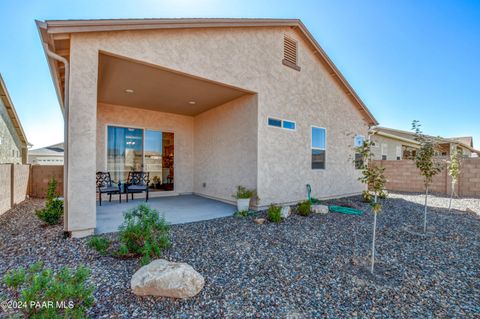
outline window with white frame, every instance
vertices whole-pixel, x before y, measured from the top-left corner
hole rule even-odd
[[[401,145],[397,145],[396,148],[396,158],[397,160],[401,160],[402,156],[402,147]]]
[[[286,120],[269,117],[268,120],[268,124],[269,126],[281,128],[289,130],[295,130],[296,128],[296,123],[293,121]]]
[[[355,154],[355,158],[354,162],[356,170],[357,169],[362,169],[363,167],[363,158],[361,154],[362,153],[356,152]],[[363,146],[365,141],[365,137],[363,135],[359,135],[357,134],[354,138],[354,144],[355,148],[358,148]]]
[[[326,157],[326,129],[318,127],[312,126],[311,131],[311,151],[312,169],[325,169]]]
[[[381,148],[382,161],[383,160],[387,160],[388,144],[384,143],[382,143]]]

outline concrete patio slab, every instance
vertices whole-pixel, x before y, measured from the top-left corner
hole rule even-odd
[[[181,195],[174,196],[150,198],[147,204],[151,207],[157,209],[166,219],[170,224],[179,224],[212,219],[230,216],[236,211],[236,206],[204,197],[193,195]],[[112,200],[112,202],[102,201],[102,206],[97,205],[96,217],[97,227],[95,231],[98,234],[112,232],[116,232],[123,221],[123,212],[146,202],[143,198],[136,199],[132,201],[119,203],[116,196]]]

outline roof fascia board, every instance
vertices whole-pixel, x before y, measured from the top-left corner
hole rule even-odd
[[[361,107],[367,116],[371,121],[370,125],[378,125],[378,122],[368,108],[363,102],[354,90],[340,71],[319,44],[313,36],[308,30],[301,20],[298,20],[298,24],[301,31],[308,40],[313,44],[315,48],[325,61],[332,70],[337,76],[341,82],[351,94],[355,100]]]
[[[397,140],[410,143],[410,144],[419,145],[420,145],[420,143],[414,140],[409,140],[411,139],[404,138],[394,135],[386,133],[379,131],[375,131],[375,135],[378,135],[386,137]]]
[[[9,115],[16,132],[21,142],[23,147],[27,147],[32,144],[28,142],[27,138],[15,109],[12,101],[5,84],[5,83],[0,73],[0,96],[2,99]]]
[[[226,27],[256,27],[295,26],[299,24],[299,20],[295,19],[135,19],[117,20],[50,20],[46,21],[48,32],[50,34],[67,33],[88,32],[111,31],[140,30],[153,29],[197,28]]]
[[[64,115],[64,106],[63,95],[58,78],[57,70],[55,66],[55,61],[49,57],[43,45],[44,42],[53,49],[53,43],[52,39],[48,36],[47,32],[48,30],[47,23],[42,21],[36,20],[37,29],[39,34],[40,39],[42,43],[42,49],[44,53],[47,60],[50,72],[56,93],[59,104],[63,115]]]
[[[97,20],[48,20],[44,22],[37,21],[37,26],[39,30],[42,41],[49,43],[43,34],[42,30],[49,35],[70,33],[87,32],[118,31],[135,30],[189,28],[236,27],[276,27],[281,26],[298,28],[319,54],[320,57],[333,72],[332,76],[337,77],[346,90],[345,94],[352,97],[355,102],[360,106],[359,111],[364,114],[365,118],[370,125],[379,125],[376,119],[326,53],[305,26],[299,19],[236,19],[232,18],[220,19],[206,19],[198,18],[196,19],[129,19]],[[53,61],[47,56],[54,82],[59,82],[53,66]],[[59,84],[55,83],[58,98],[63,111],[63,103],[61,99]]]

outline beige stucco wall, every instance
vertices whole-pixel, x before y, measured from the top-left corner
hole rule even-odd
[[[407,144],[400,141],[386,137],[377,135],[372,135],[371,139],[375,144],[375,146],[371,148],[374,155],[373,160],[382,160],[382,144],[386,145],[385,151],[386,149],[387,160],[396,160],[397,155],[396,151],[398,145],[402,150],[401,146]],[[412,144],[408,146],[414,146]]]
[[[315,197],[331,197],[361,192],[363,186],[357,182],[358,173],[353,167],[353,138],[355,134],[367,135],[367,125],[349,97],[343,92],[308,46],[293,29],[280,27],[260,28],[228,28],[160,30],[73,34],[71,38],[71,73],[69,131],[68,139],[70,154],[68,162],[69,178],[69,212],[68,230],[83,230],[95,227],[95,189],[83,185],[93,185],[99,156],[95,157],[97,136],[97,86],[98,54],[100,50],[150,63],[246,89],[258,93],[257,132],[257,187],[262,206],[275,202],[289,202],[306,198],[305,184],[310,183]],[[310,125],[321,126],[327,128],[327,168],[322,171],[311,171]],[[299,72],[283,65],[283,37],[286,32],[299,41]],[[266,124],[268,115],[296,121],[298,129],[294,132],[270,128]],[[195,191],[203,191],[197,187],[207,173],[199,172],[195,178]],[[199,121],[209,121],[209,114],[199,115]],[[230,189],[219,195],[223,197],[230,193]],[[199,134],[214,134],[204,132],[199,128]]]
[[[174,169],[175,180],[174,189],[177,194],[193,192],[193,117],[167,113],[151,111],[137,108],[133,108],[103,104],[99,104],[97,111],[97,138],[96,169],[100,171],[106,171],[106,129],[107,125],[115,125],[156,130],[174,133]]]
[[[0,99],[0,164],[6,163],[21,164],[22,162],[22,152],[23,152],[20,141],[14,127],[12,122],[3,103],[2,99]]]
[[[253,188],[257,188],[257,103],[256,95],[247,95],[207,111],[195,117],[194,142],[195,157],[194,172],[194,192],[226,201],[233,201],[232,195],[237,185]]]
[[[298,72],[279,63],[272,63],[269,72],[271,79],[264,82],[266,86],[259,94],[259,167],[258,186],[262,204],[294,202],[307,198],[306,183],[312,186],[312,196],[319,198],[342,196],[361,192],[365,188],[357,180],[359,173],[353,166],[354,150],[354,136],[358,134],[367,136],[368,126],[345,93],[341,89],[310,49],[297,34],[287,30],[278,30],[277,34],[273,35],[273,40],[270,60],[280,62],[283,52],[283,34],[286,33],[299,42],[298,63],[302,70]],[[311,125],[326,128],[326,168],[322,170],[311,170]],[[267,126],[268,116],[295,121],[297,128],[295,132]]]

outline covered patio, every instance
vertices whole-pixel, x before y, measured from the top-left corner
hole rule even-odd
[[[165,196],[152,198],[146,203],[151,207],[159,211],[166,219],[170,224],[177,224],[193,222],[231,216],[237,208],[233,205],[196,195],[180,195],[178,196]],[[145,198],[140,198],[131,200],[127,203],[122,198],[122,204],[118,200],[118,196],[113,195],[111,202],[104,201],[100,207],[97,202],[96,220],[96,228],[95,232],[99,234],[103,233],[116,232],[123,221],[123,214],[124,212],[145,202]]]

